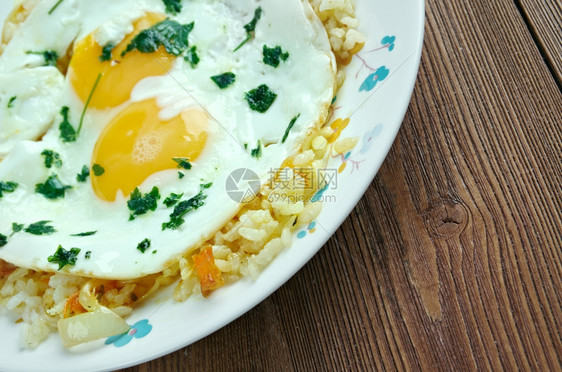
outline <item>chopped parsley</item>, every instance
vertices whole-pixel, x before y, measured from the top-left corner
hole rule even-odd
[[[150,248],[151,242],[148,238],[145,238],[144,240],[137,245],[137,250],[142,251],[140,252],[145,253],[146,250]]]
[[[36,193],[40,193],[48,199],[53,199],[64,198],[66,190],[71,188],[71,186],[65,185],[60,181],[57,175],[51,175],[44,183],[40,184],[36,184],[35,191]]]
[[[4,235],[0,233],[0,247],[2,247],[6,245],[7,243],[8,238]]]
[[[23,230],[24,226],[24,224],[14,223],[16,222],[12,223],[12,232],[10,236],[12,236],[17,233]]]
[[[238,50],[255,36],[255,30],[257,23],[261,17],[262,13],[262,11],[261,7],[259,7],[255,10],[253,19],[247,24],[243,26],[246,31],[246,37],[234,50],[235,53]]]
[[[85,259],[90,259],[91,257],[91,253],[92,253],[91,251],[87,251],[85,254]]]
[[[289,52],[283,52],[280,46],[275,46],[274,48],[270,48],[265,45],[263,47],[263,62],[268,65],[272,66],[276,68],[279,66],[281,60],[286,61],[289,57]]]
[[[146,213],[150,210],[152,211],[156,210],[157,206],[157,201],[161,198],[158,187],[154,186],[150,192],[150,193],[142,195],[137,186],[130,195],[130,199],[127,203],[128,209],[132,212],[130,216],[129,220],[134,220],[136,216],[138,216]]]
[[[179,179],[183,179],[185,176],[185,174],[183,172],[179,171],[178,172],[178,177]]]
[[[286,139],[287,139],[290,132],[296,122],[300,116],[300,114],[299,114],[293,118],[290,122],[282,138],[282,139],[281,143],[285,143]]]
[[[90,174],[90,170],[89,170],[88,166],[84,165],[82,168],[81,173],[77,174],[76,177],[77,182],[81,182],[82,183],[86,182],[87,179]]]
[[[44,162],[45,167],[50,169],[53,165],[58,168],[60,168],[63,164],[61,159],[60,158],[60,154],[51,150],[45,150],[41,151],[41,155],[45,157]]]
[[[258,159],[261,157],[262,153],[262,147],[261,142],[262,141],[258,140],[257,146],[256,148],[251,150],[251,156],[256,158]]]
[[[114,43],[110,42],[107,43],[107,44],[103,46],[102,51],[102,53],[98,58],[100,62],[109,61],[112,59],[112,55],[111,57],[112,51],[116,46]]]
[[[213,182],[210,182],[206,184],[200,184],[201,189],[209,189],[213,184]]]
[[[174,56],[178,56],[188,49],[188,36],[194,27],[194,23],[183,25],[174,20],[166,19],[149,28],[142,31],[134,37],[125,50],[121,54],[122,57],[133,50],[137,50],[142,53],[153,53],[162,45],[168,53]]]
[[[227,72],[219,75],[212,76],[211,79],[220,89],[224,89],[228,87],[234,83],[235,81],[235,74],[231,72]]]
[[[42,56],[44,60],[44,65],[42,66],[55,66],[57,65],[58,55],[56,51],[50,50],[46,50],[42,52],[31,51],[27,51],[26,54],[30,55],[31,54],[38,55]]]
[[[102,73],[99,73],[97,78],[92,88],[86,101],[80,117],[79,125],[77,130],[75,130],[68,120],[68,113],[69,109],[67,106],[63,106],[60,113],[64,120],[59,124],[60,136],[63,142],[75,142],[81,130],[83,123],[86,111],[89,105],[102,76]]]
[[[189,62],[192,68],[195,68],[196,66],[200,61],[200,59],[197,53],[197,48],[198,47],[194,46],[189,49],[184,57],[185,62]]]
[[[7,106],[7,108],[13,108],[13,104],[14,102],[17,98],[17,96],[12,96],[9,100]]]
[[[97,87],[101,79],[103,73],[99,73],[93,86],[86,101],[82,112],[81,115],[78,128],[75,135],[79,135],[80,132],[82,127],[85,114]]]
[[[83,237],[95,235],[98,232],[96,231],[91,231],[87,232],[84,232],[75,234],[71,234],[71,236],[79,237]]]
[[[49,10],[48,15],[51,15],[56,9],[63,1],[64,0],[60,0]]]
[[[157,250],[154,250],[150,253],[155,254],[157,253]]]
[[[172,160],[178,164],[178,168],[182,168],[186,170],[190,170],[192,168],[192,164],[190,163],[188,158],[173,158]]]
[[[173,15],[177,15],[180,11],[181,12],[182,7],[181,0],[163,0],[164,3],[166,8],[165,7],[166,13],[168,13]]]
[[[76,131],[70,123],[68,117],[69,107],[63,106],[60,113],[63,119],[59,125],[60,136],[63,142],[74,142],[77,137]]]
[[[269,89],[268,85],[262,84],[256,88],[246,93],[245,97],[249,105],[252,110],[257,111],[261,113],[265,113],[273,103],[278,95]]]
[[[48,235],[52,234],[56,231],[53,226],[51,226],[47,225],[52,221],[43,220],[38,222],[30,224],[28,227],[24,229],[24,231],[30,234],[37,235]]]
[[[105,173],[105,169],[101,166],[98,164],[93,164],[92,169],[94,175],[98,177],[101,176]]]
[[[183,193],[181,194],[179,194],[171,193],[169,197],[166,198],[163,202],[164,205],[169,208],[177,204],[182,197],[183,197]]]
[[[255,10],[254,15],[253,19],[248,23],[249,24],[244,25],[244,28],[248,33],[256,31],[255,30],[255,26],[256,28],[257,23],[261,17],[262,11],[261,7],[259,7]]]
[[[18,183],[14,182],[9,182],[11,181],[5,182],[1,182],[0,180],[0,198],[2,197],[4,192],[8,193],[12,193],[13,192],[17,189],[18,185]]]
[[[162,224],[162,230],[171,229],[177,229],[186,221],[182,218],[189,212],[197,209],[205,204],[204,199],[205,201],[206,197],[201,190],[197,195],[187,200],[181,202],[175,206],[173,211],[170,215],[170,221]]]
[[[60,244],[55,253],[48,257],[48,262],[57,263],[59,266],[58,271],[68,265],[73,266],[75,265],[78,257],[78,255],[81,250],[80,248],[72,248],[69,250],[64,249]]]

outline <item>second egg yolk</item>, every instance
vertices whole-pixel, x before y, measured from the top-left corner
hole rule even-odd
[[[75,45],[68,72],[68,77],[76,93],[82,101],[86,102],[98,76],[101,72],[102,76],[90,103],[89,108],[101,109],[118,106],[128,100],[134,86],[141,80],[149,76],[157,76],[165,74],[171,67],[175,57],[167,53],[163,46],[153,53],[144,53],[134,50],[121,57],[122,53],[137,34],[144,30],[165,19],[164,15],[153,13],[148,13],[133,24],[134,31],[126,36],[124,40],[113,48],[110,61],[101,61],[103,46],[98,45],[93,33],[87,36]]]
[[[154,98],[132,104],[115,117],[105,128],[101,134],[95,146],[91,164],[97,164],[104,168],[105,172],[100,176],[91,175],[91,180],[93,188],[97,196],[106,201],[114,201],[118,190],[122,191],[123,195],[127,196],[149,176],[159,171],[177,168],[177,163],[172,159],[177,158],[187,158],[192,161],[196,159],[202,151],[207,140],[208,115],[199,108],[192,108],[184,110],[181,114],[170,120],[160,120],[159,115],[160,110]]]

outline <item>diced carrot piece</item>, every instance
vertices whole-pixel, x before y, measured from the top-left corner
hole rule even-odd
[[[3,278],[9,275],[14,271],[16,270],[16,266],[13,265],[7,262],[0,259],[0,278]]]
[[[86,312],[86,311],[82,306],[79,301],[79,292],[77,292],[74,294],[66,300],[65,305],[63,310],[63,314],[64,318],[67,318],[76,315],[81,314]]]
[[[206,297],[214,290],[224,285],[224,281],[220,269],[216,266],[211,246],[204,248],[197,254],[192,257],[193,258],[195,271],[199,279],[201,287],[202,294]]]

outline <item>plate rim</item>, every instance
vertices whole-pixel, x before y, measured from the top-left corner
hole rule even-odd
[[[421,0],[415,0],[417,15],[417,36],[414,43],[416,48],[403,64],[413,61],[414,65],[409,69],[410,75],[406,78],[408,84],[406,93],[400,96],[401,100],[398,111],[399,122],[392,126],[391,141],[385,142],[379,151],[382,160],[371,169],[368,175],[362,178],[358,185],[354,187],[354,194],[345,202],[344,211],[336,216],[329,230],[334,226],[333,232],[314,237],[314,245],[318,247],[299,258],[299,263],[284,271],[278,281],[269,286],[258,295],[253,296],[250,301],[245,301],[243,306],[222,321],[217,323],[193,339],[177,343],[171,348],[164,348],[139,358],[129,359],[125,358],[115,363],[108,362],[104,367],[100,366],[90,369],[84,367],[83,371],[102,371],[126,368],[144,363],[162,357],[194,343],[237,319],[256,306],[276,291],[306,265],[314,255],[320,251],[348,217],[363,196],[375,177],[392,146],[400,129],[410,102],[418,74],[423,46],[425,23],[425,2]],[[24,367],[20,369],[4,369],[0,360],[0,370],[11,371],[23,371],[29,369]]]

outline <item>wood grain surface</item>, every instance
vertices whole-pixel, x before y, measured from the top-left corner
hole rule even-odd
[[[517,0],[521,13],[544,57],[547,64],[558,83],[559,88],[562,88],[562,26],[560,22],[562,18],[562,0],[545,0],[541,1],[529,0]]]
[[[251,371],[375,370],[434,371],[514,370],[539,371],[562,371],[562,144],[561,39],[562,19],[559,1],[503,0],[445,1],[427,0],[424,50],[414,95],[397,140],[377,177],[354,211],[325,247],[290,281],[249,313],[203,340],[167,356],[127,371]]]

